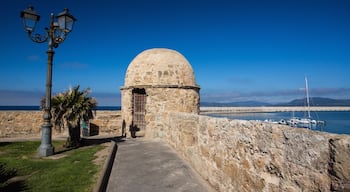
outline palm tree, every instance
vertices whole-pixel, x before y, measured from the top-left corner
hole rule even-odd
[[[80,86],[78,86],[71,88],[67,91],[56,95],[52,97],[51,102],[51,111],[54,125],[60,128],[67,126],[69,132],[69,136],[67,140],[67,147],[71,147],[78,146],[80,142],[80,124],[82,120],[86,122],[93,118],[93,111],[97,106],[97,102],[94,98],[87,96],[90,92],[89,88],[82,91],[79,90]],[[41,105],[43,107],[45,103],[45,100],[42,100]]]

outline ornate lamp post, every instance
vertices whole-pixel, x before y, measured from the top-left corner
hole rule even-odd
[[[28,8],[20,13],[20,16],[23,20],[24,28],[27,33],[29,38],[34,42],[39,43],[48,42],[48,48],[47,53],[48,57],[47,64],[48,64],[47,68],[46,89],[45,104],[43,118],[43,123],[41,127],[42,128],[41,145],[39,146],[38,153],[40,157],[44,157],[52,155],[54,153],[54,149],[52,145],[52,139],[51,106],[52,72],[52,64],[54,52],[54,48],[57,48],[59,44],[63,42],[66,38],[68,33],[72,32],[73,25],[76,20],[70,13],[69,15],[68,9],[64,9],[64,11],[60,13],[56,16],[56,21],[53,13],[51,13],[50,22],[50,26],[44,30],[46,30],[46,35],[37,34],[33,34],[36,24],[40,20],[40,16],[36,12],[32,6],[29,6]]]

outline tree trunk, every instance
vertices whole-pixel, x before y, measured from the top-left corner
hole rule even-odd
[[[75,126],[74,126],[68,123],[69,135],[68,139],[67,140],[67,147],[78,147],[80,144],[80,122]]]

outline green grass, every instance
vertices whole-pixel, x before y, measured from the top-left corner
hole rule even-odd
[[[37,149],[41,142],[31,142],[0,143],[0,191],[8,191],[8,189],[18,191],[61,191],[65,192],[74,191],[91,191],[96,181],[96,174],[101,167],[96,165],[91,161],[97,158],[93,155],[98,151],[104,147],[99,145],[79,148],[60,153],[59,155],[66,155],[65,157],[57,159],[37,158]],[[63,145],[64,141],[54,141],[53,144],[58,152],[64,150],[61,146]],[[10,178],[16,179],[19,181],[4,182]]]

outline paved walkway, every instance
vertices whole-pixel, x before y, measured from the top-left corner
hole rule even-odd
[[[203,179],[202,179],[180,158],[177,155],[169,146],[159,141],[151,141],[140,139],[127,139],[126,141],[118,143],[118,148],[112,170],[107,187],[107,192],[182,192],[186,191],[191,192],[198,192],[213,191]]]

